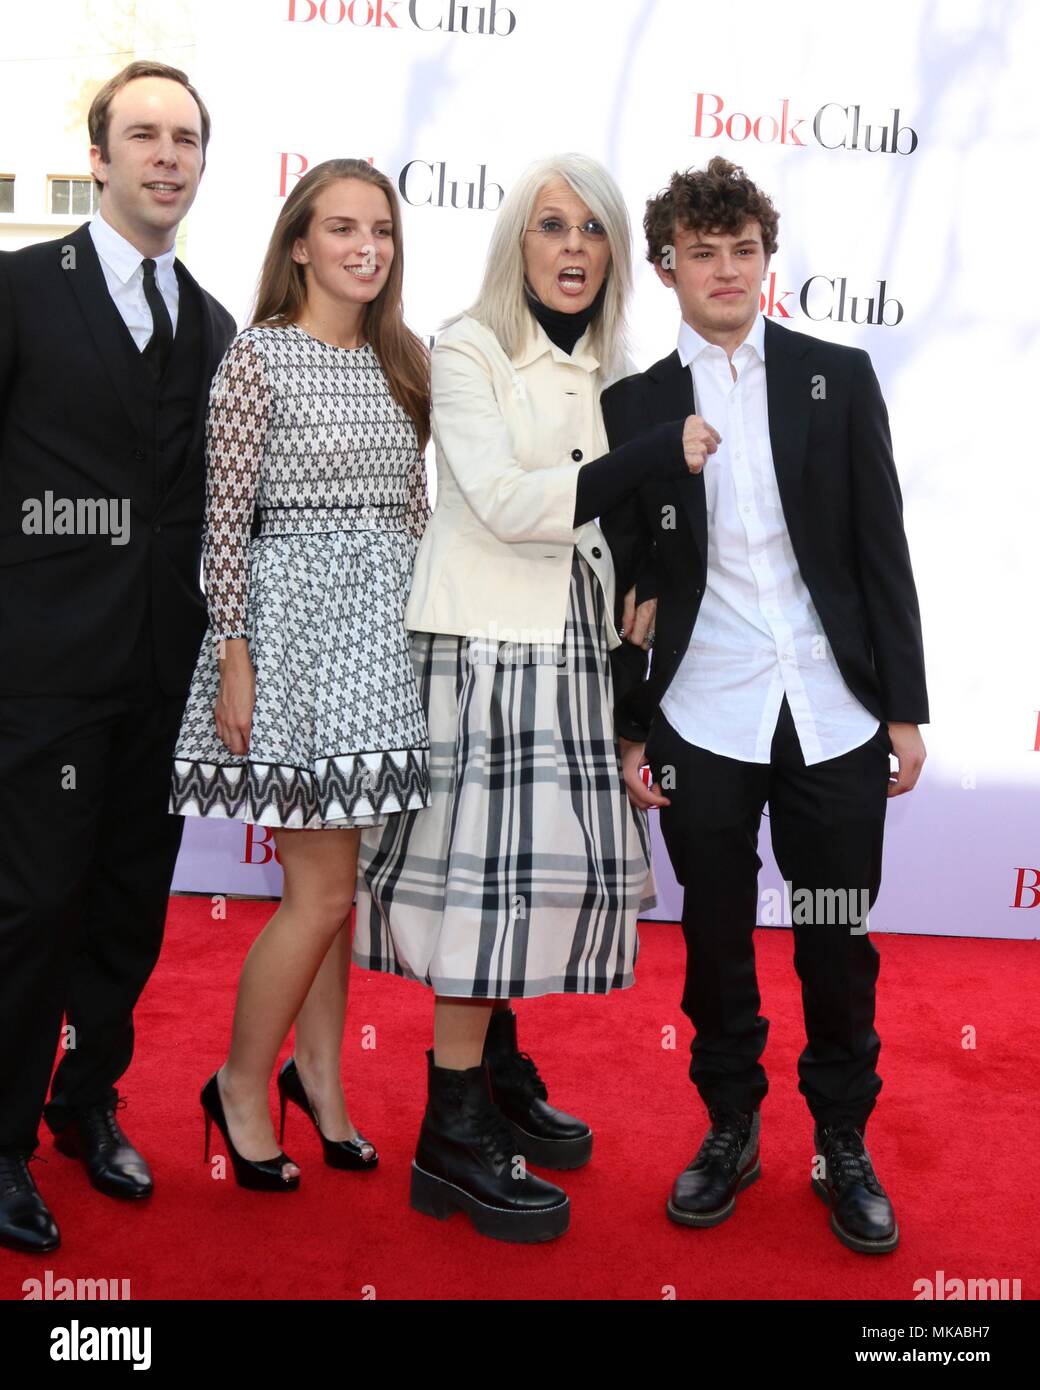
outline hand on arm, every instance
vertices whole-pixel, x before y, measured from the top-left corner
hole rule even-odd
[[[584,465],[578,477],[574,518],[576,526],[617,508],[646,483],[663,482],[701,471],[707,456],[717,450],[720,438],[713,428],[694,415],[683,421],[665,422],[612,448],[609,453]]]

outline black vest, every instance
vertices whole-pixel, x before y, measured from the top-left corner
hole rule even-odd
[[[173,343],[162,377],[158,380],[123,323],[126,366],[135,393],[146,414],[148,448],[143,467],[152,467],[150,489],[156,507],[171,487],[185,464],[195,425],[201,381],[203,350],[202,307],[198,293],[181,279],[176,330]],[[128,684],[150,686],[157,680],[150,605],[145,603],[126,679]],[[112,302],[113,313],[120,312]]]
[[[196,291],[181,280],[178,306],[177,325],[172,348],[162,377],[158,382],[127,329],[124,335],[128,367],[135,392],[147,415],[149,452],[154,466],[153,483],[156,504],[167,493],[185,463],[195,423],[201,379],[203,348],[202,308]]]

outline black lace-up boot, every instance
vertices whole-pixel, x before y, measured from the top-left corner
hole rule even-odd
[[[892,1204],[876,1176],[863,1137],[863,1131],[849,1121],[815,1126],[814,1141],[816,1154],[812,1187],[831,1208],[831,1227],[838,1239],[848,1248],[863,1253],[887,1253],[897,1247],[899,1235]]]
[[[709,1106],[711,1126],[692,1162],[677,1178],[667,1205],[668,1217],[679,1224],[701,1227],[715,1226],[724,1220],[734,1211],[737,1192],[757,1180],[761,1172],[759,1154],[760,1115],[758,1111],[744,1112]]]
[[[486,1065],[460,1070],[437,1067],[432,1050],[428,1051],[428,1101],[412,1167],[411,1206],[419,1211],[443,1220],[457,1210],[466,1213],[479,1233],[505,1241],[528,1244],[545,1241],[566,1232],[569,1222],[569,1199],[563,1190],[528,1172],[509,1128],[490,1096]]]
[[[60,1234],[52,1215],[37,1187],[28,1167],[29,1159],[26,1155],[0,1154],[0,1244],[16,1250],[32,1253],[47,1253],[60,1247]]]
[[[502,1112],[513,1133],[517,1152],[522,1153],[529,1164],[560,1170],[577,1168],[587,1162],[591,1156],[593,1137],[590,1127],[579,1119],[548,1104],[546,1087],[532,1058],[517,1048],[517,1017],[511,1009],[492,1010],[484,1047],[484,1059],[487,1063],[493,1100]]]

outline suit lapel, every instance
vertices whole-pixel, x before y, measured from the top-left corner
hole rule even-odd
[[[190,444],[184,456],[182,467],[171,483],[167,496],[171,495],[187,471],[190,461],[197,456],[203,445],[209,393],[208,386],[219,362],[215,358],[216,332],[214,327],[212,307],[208,298],[182,263],[176,259],[175,268],[179,283],[182,302],[187,294],[197,295],[202,331],[201,363],[205,376],[200,382],[196,397],[196,405]]]
[[[649,370],[649,374],[657,389],[654,412],[657,423],[680,419],[697,412],[692,375],[688,367],[684,367],[676,350]],[[688,475],[678,481],[677,486],[703,565],[707,565],[707,533],[706,498],[703,473]]]
[[[808,346],[807,342],[768,320],[765,324],[765,362],[770,443],[778,485],[786,517],[796,514],[800,494],[801,476],[805,464],[808,427],[815,383],[804,359]]]
[[[144,435],[147,431],[146,415],[134,389],[131,374],[126,369],[126,328],[108,290],[101,264],[89,232],[89,224],[83,224],[67,240],[75,249],[75,260],[68,264],[63,256],[62,267],[113,387],[137,432]]]

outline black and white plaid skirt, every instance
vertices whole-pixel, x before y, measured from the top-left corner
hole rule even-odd
[[[612,695],[603,594],[593,571],[575,551],[563,645],[522,645],[418,632],[411,634],[411,655],[430,734],[431,801],[427,809],[407,812],[361,835],[354,962],[423,982],[443,996],[487,998],[531,997],[549,993],[598,993],[632,985],[638,949],[637,917],[654,904],[647,816],[631,807],[624,787],[612,719]]]

